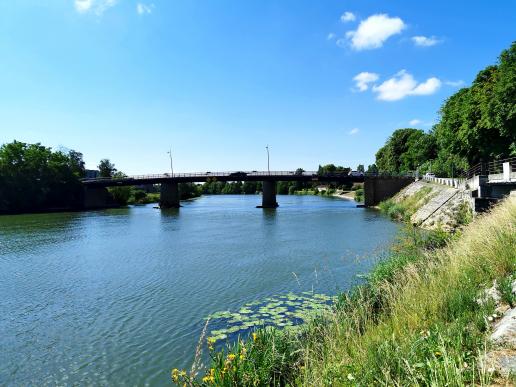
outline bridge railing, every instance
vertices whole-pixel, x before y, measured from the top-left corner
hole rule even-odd
[[[274,176],[272,177],[291,176],[295,176],[297,171],[241,171],[219,172],[213,172],[209,171],[207,172],[179,173],[148,174],[146,175],[136,175],[117,177],[107,177],[85,178],[80,181],[84,182],[95,181],[110,181],[115,180],[119,181],[128,180],[149,180],[160,179],[183,178],[191,178],[200,177],[207,178],[211,177],[215,178],[220,177],[233,177],[237,180],[247,176],[263,177]],[[307,176],[317,176],[317,171],[305,171],[298,175]]]

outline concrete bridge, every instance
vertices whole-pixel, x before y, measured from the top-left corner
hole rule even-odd
[[[314,171],[297,172],[293,171],[237,171],[233,172],[209,172],[187,173],[145,175],[110,178],[95,178],[83,179],[82,182],[85,187],[85,208],[98,208],[105,207],[109,196],[106,187],[145,185],[143,184],[160,184],[160,208],[176,208],[180,206],[180,200],[179,183],[200,183],[210,181],[262,181],[262,201],[261,208],[273,208],[278,207],[276,196],[276,182],[281,181],[318,182],[328,183],[332,182],[342,184],[358,182],[364,182],[365,198],[365,206],[375,205],[394,194],[414,180],[412,177],[394,177],[363,175],[343,173],[331,173],[320,175]]]

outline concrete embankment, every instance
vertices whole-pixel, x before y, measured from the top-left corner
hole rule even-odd
[[[413,183],[403,189],[391,199],[395,204],[408,205],[410,213],[410,223],[426,229],[434,229],[441,228],[446,231],[450,231],[458,227],[462,221],[464,216],[471,212],[470,207],[471,198],[468,191],[444,185],[436,184],[421,180]]]

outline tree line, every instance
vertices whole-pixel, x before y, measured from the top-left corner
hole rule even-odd
[[[401,173],[418,170],[422,173],[430,171],[439,176],[456,176],[477,163],[516,156],[516,41],[510,47],[502,52],[496,64],[488,66],[479,72],[470,87],[462,88],[446,100],[439,111],[439,120],[428,133],[418,129],[408,128],[395,130],[376,154],[376,161],[370,168],[375,168],[381,172],[394,173]]]
[[[73,150],[63,150],[55,151],[40,144],[28,144],[17,141],[0,146],[0,213],[14,213],[56,209],[75,208],[81,205],[83,201],[83,187],[79,180],[85,173],[83,158],[82,154]]]

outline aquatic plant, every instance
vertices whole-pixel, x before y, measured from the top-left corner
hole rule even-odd
[[[314,314],[330,309],[330,306],[337,298],[323,294],[317,294],[310,292],[304,292],[300,294],[289,293],[284,295],[276,295],[263,300],[253,301],[245,304],[237,311],[218,311],[205,318],[210,320],[210,327],[208,340],[214,345],[226,340],[235,341],[238,336],[246,336],[257,328],[273,327],[278,328],[291,328],[312,318]]]

